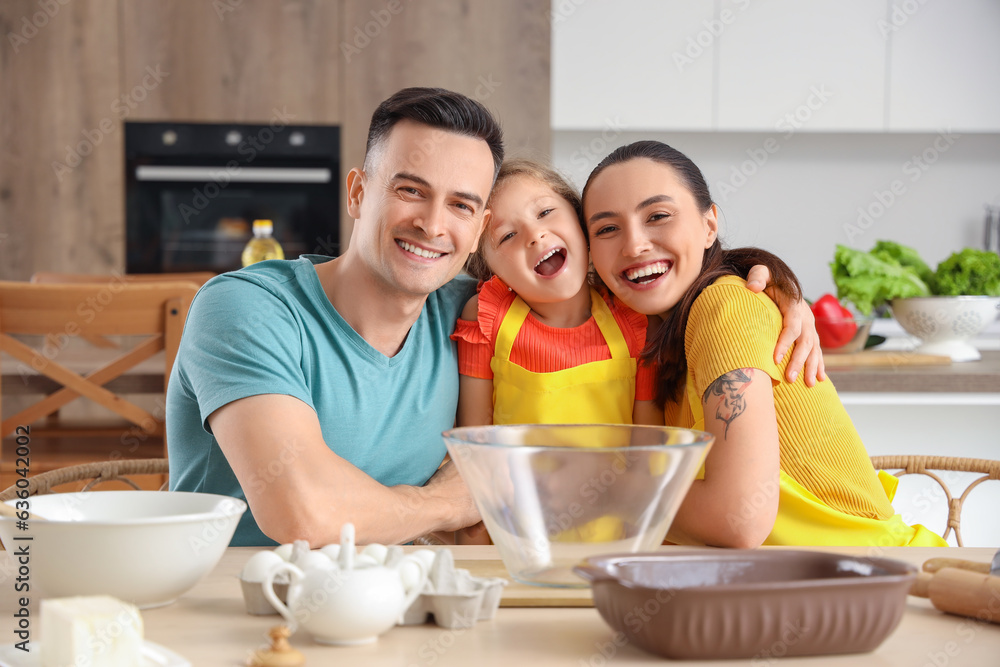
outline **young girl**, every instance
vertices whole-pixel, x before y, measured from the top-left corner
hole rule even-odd
[[[746,290],[735,266],[758,259],[753,249],[723,251],[718,238],[717,211],[700,170],[685,155],[659,142],[642,141],[618,149],[602,161],[590,175],[583,196],[593,264],[602,281],[620,300],[641,313],[660,316],[664,323],[650,338],[650,357],[658,367],[657,398],[665,407],[665,423],[709,431],[717,436],[700,477],[691,487],[667,537],[670,541],[750,548],[759,544],[946,545],[941,538],[921,526],[907,526],[891,507],[896,478],[876,471],[830,381],[808,389],[803,382],[782,379],[787,360],[776,363],[770,354],[781,326],[781,316],[769,297]],[[771,265],[776,284],[787,292],[798,293],[798,284],[788,267]]]
[[[491,220],[466,268],[483,282],[478,294],[468,302],[452,336],[458,343],[460,378],[458,425],[526,423],[653,423],[663,418],[653,403],[653,377],[650,368],[636,364],[644,345],[648,318],[600,295],[588,283],[589,257],[586,237],[580,221],[580,199],[572,188],[553,169],[525,160],[512,160],[503,164],[490,199]]]

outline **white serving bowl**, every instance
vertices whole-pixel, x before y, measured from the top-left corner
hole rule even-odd
[[[248,507],[242,500],[217,494],[152,491],[98,491],[34,496],[30,498],[30,512],[47,520],[28,520],[28,530],[17,529],[15,518],[0,517],[0,537],[8,553],[15,554],[21,546],[28,549],[31,593],[39,598],[107,594],[144,608],[166,605],[191,588],[218,563],[235,531],[237,523]],[[14,507],[17,501],[11,500],[6,503]],[[32,537],[30,541],[15,538]]]
[[[922,340],[922,345],[915,350],[922,353],[949,356],[954,362],[975,361],[981,358],[979,350],[969,342],[988,327],[997,317],[1000,307],[1000,297],[980,296],[931,296],[891,300],[891,307],[894,317],[907,332]]]

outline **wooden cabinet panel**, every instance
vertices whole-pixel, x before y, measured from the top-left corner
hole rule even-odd
[[[274,119],[276,109],[286,109],[296,123],[337,123],[341,121],[340,98],[340,72],[342,60],[338,48],[340,3],[327,0],[172,0],[168,2],[124,1],[121,18],[124,58],[122,89],[127,92],[149,75],[149,70],[164,72],[163,81],[135,108],[129,118],[148,120],[185,120],[205,122],[266,122]]]
[[[104,273],[124,263],[123,133],[117,108],[119,61],[117,26],[117,0],[75,0],[69,4],[16,0],[0,3],[0,23],[5,42],[0,50],[0,258],[0,279],[27,279],[33,271],[42,269]]]
[[[497,115],[503,124],[508,154],[548,160],[551,149],[550,110],[550,4],[548,0],[520,0],[500,3],[483,0],[460,2],[412,2],[400,0],[345,0],[341,36],[344,81],[343,164],[345,172],[363,162],[367,128],[376,105],[399,89],[408,86],[433,86],[451,89],[476,98]],[[341,237],[346,244],[353,221],[343,213]]]

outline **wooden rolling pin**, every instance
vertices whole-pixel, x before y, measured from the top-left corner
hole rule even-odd
[[[944,568],[956,568],[969,571],[989,574],[991,567],[990,563],[985,563],[960,559],[950,558],[931,558],[924,562],[923,567],[923,572],[934,573]]]
[[[1000,624],[1000,577],[953,567],[945,567],[933,573],[920,572],[910,591],[911,595],[928,598],[935,607],[944,612],[965,616]]]

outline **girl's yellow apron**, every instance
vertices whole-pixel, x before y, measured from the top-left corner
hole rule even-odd
[[[763,544],[774,545],[836,545],[884,547],[893,546],[949,546],[941,537],[919,524],[912,526],[905,524],[898,512],[885,521],[847,514],[828,505],[784,472],[779,470],[779,506],[775,526]],[[704,430],[705,421],[701,404],[689,372],[686,392],[694,420],[693,429]],[[878,471],[878,478],[891,503],[899,480],[885,471]],[[704,479],[704,466],[696,478]]]
[[[636,360],[631,357],[626,341],[606,302],[595,290],[591,289],[591,312],[610,350],[612,359],[586,363],[569,369],[546,373],[531,372],[511,362],[510,356],[514,341],[530,311],[529,306],[517,296],[500,324],[491,365],[494,376],[494,424],[534,424],[549,423],[572,424],[598,423],[631,424],[632,420],[636,373]],[[552,537],[553,541],[609,541],[623,537],[624,527],[617,517],[603,516],[578,527],[566,530]]]
[[[510,356],[514,341],[531,309],[517,296],[500,324],[491,365],[494,376],[493,391],[493,424],[578,423],[605,423],[630,424],[632,420],[636,372],[636,360],[632,358],[623,335],[604,299],[592,288],[591,293],[591,312],[611,352],[611,359],[587,363],[560,371],[545,373],[531,372],[511,362]]]

